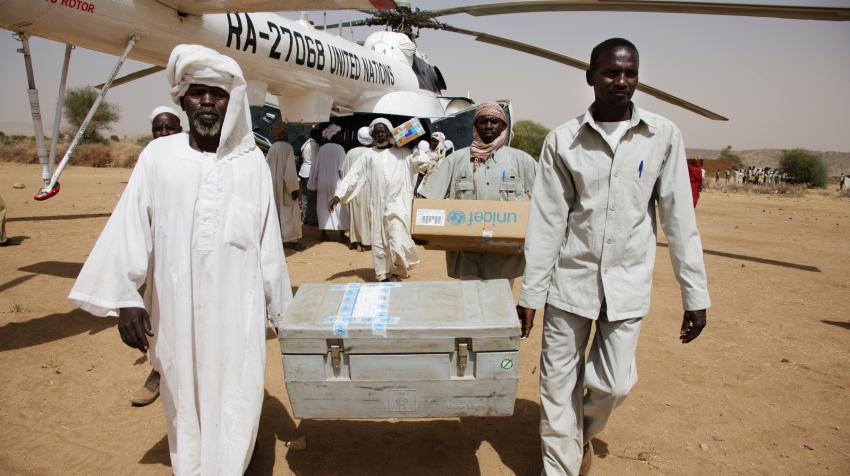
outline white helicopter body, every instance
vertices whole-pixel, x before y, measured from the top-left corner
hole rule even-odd
[[[155,0],[6,0],[0,15],[0,27],[106,53],[120,55],[132,35],[139,36],[129,58],[162,67],[166,65],[170,52],[176,44],[191,43],[207,46],[230,56],[238,62],[249,80],[254,106],[265,99],[265,92],[277,96],[287,120],[294,122],[324,122],[333,114],[364,112],[424,117],[442,117],[447,112],[436,91],[423,90],[410,64],[400,60],[400,54],[383,54],[313,27],[306,21],[296,21],[271,13],[184,14]],[[295,1],[277,3],[282,8]],[[246,2],[223,2],[234,4]]]

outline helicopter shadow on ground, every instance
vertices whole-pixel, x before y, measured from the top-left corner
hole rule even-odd
[[[518,475],[530,475],[539,474],[541,466],[538,431],[539,405],[535,402],[522,399],[516,401],[514,415],[507,417],[469,417],[457,419],[405,421],[302,420],[295,433],[306,437],[307,449],[299,451],[289,450],[286,457],[288,467],[293,473],[306,476],[321,475],[473,475],[482,474],[476,454],[484,441],[494,448],[504,465]]]
[[[335,273],[327,277],[324,281],[332,281],[336,279],[350,277],[356,277],[366,282],[373,282],[377,281],[375,274],[374,268],[355,268]]]
[[[44,261],[25,266],[18,269],[19,271],[52,276],[70,279],[76,279],[84,263],[53,261]]]
[[[146,452],[139,461],[140,464],[157,465],[163,465],[169,467],[171,466],[169,449],[167,435],[163,435],[163,437],[149,449]]]
[[[92,316],[84,311],[76,309],[66,313],[56,313],[22,322],[12,322],[0,327],[0,352],[30,347],[39,345],[84,333],[92,335],[100,332],[117,324],[117,320]]]

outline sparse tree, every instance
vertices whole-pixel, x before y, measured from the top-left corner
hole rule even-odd
[[[745,167],[744,163],[740,156],[736,154],[732,153],[732,145],[728,145],[720,151],[720,155],[716,159],[721,160],[730,161],[735,169],[740,169]]]
[[[536,160],[539,158],[544,140],[549,131],[546,127],[539,123],[529,120],[519,120],[513,126],[511,144],[510,146],[524,151],[530,155]]]
[[[779,168],[781,172],[790,175],[789,181],[792,183],[808,184],[815,187],[824,188],[826,185],[828,174],[826,166],[821,157],[805,149],[793,149],[783,151],[779,161]]]
[[[78,131],[89,110],[96,100],[98,92],[91,87],[69,89],[65,97],[64,107],[66,120],[74,129],[73,134]],[[118,105],[103,100],[91,120],[82,138],[82,142],[105,142],[101,132],[110,129],[113,123],[120,118]]]

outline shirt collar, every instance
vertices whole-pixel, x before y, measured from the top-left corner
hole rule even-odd
[[[651,134],[655,131],[655,126],[642,117],[641,110],[631,102],[631,117],[629,120],[629,130],[639,126],[641,123],[645,124]],[[588,128],[593,129],[602,134],[602,130],[593,117],[594,105],[592,103],[584,114],[579,133],[587,127]]]
[[[499,163],[499,156],[501,151],[505,150],[509,146],[503,145],[495,151],[486,161],[481,163],[487,163],[491,162],[495,164]],[[468,155],[467,159],[471,164],[472,160],[471,151],[471,147],[466,147],[465,150]],[[446,157],[450,157],[447,154]],[[459,152],[454,152],[457,153]]]

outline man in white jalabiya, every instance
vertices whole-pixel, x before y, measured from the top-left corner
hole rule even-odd
[[[161,106],[154,109],[148,117],[151,123],[151,134],[153,139],[168,136],[182,132],[182,128],[178,112],[170,106]],[[146,406],[154,402],[159,395],[159,389],[160,375],[155,368],[152,368],[143,386],[132,394],[130,400],[132,405],[138,407]]]
[[[287,126],[282,122],[278,121],[271,126],[271,134],[274,144],[270,147],[266,157],[271,173],[276,206],[278,211],[278,216],[284,247],[293,249],[302,252],[305,248],[301,241],[302,236],[301,215],[299,199],[300,192],[293,147],[287,142],[288,138]]]
[[[343,241],[343,231],[349,229],[349,218],[347,209],[342,207],[329,211],[324,205],[333,197],[335,189],[342,179],[342,171],[346,153],[340,142],[342,138],[341,127],[335,124],[330,124],[322,130],[323,143],[313,161],[310,178],[307,185],[308,189],[316,191],[318,226],[321,231],[320,240],[328,240],[326,230],[339,230],[339,241]]]
[[[369,191],[364,189],[355,197],[349,201],[348,207],[350,226],[349,237],[352,249],[356,248],[360,251],[366,251],[372,242],[371,238],[370,201]],[[357,139],[361,146],[352,148],[347,152],[343,166],[343,177],[345,177],[370,148],[373,141],[367,125],[358,129]]]
[[[411,155],[407,151],[391,145],[389,138],[393,126],[386,118],[377,118],[370,125],[370,133],[375,144],[355,165],[340,184],[328,205],[328,210],[333,210],[341,202],[348,203],[366,188],[370,195],[369,206],[370,210],[373,260],[377,281],[398,281],[419,263],[419,257],[410,233],[410,221],[413,192],[412,175],[418,171]]]
[[[421,164],[419,167],[422,178],[420,180],[418,186],[424,186],[430,176],[440,165],[447,154],[445,143],[446,141],[445,134],[441,132],[433,132],[428,141],[421,141],[419,145],[420,149],[420,155],[418,160]],[[428,147],[423,147],[424,144]]]
[[[276,213],[271,177],[262,153],[255,145],[251,127],[245,80],[237,62],[210,49],[195,45],[178,45],[171,53],[166,71],[174,101],[187,113],[191,131],[154,140],[142,152],[122,196],[81,271],[68,299],[75,305],[98,316],[118,316],[121,339],[130,346],[149,353],[155,367],[161,372],[161,399],[165,413],[172,469],[176,475],[242,474],[249,463],[256,438],[264,393],[266,318],[277,324],[292,297]],[[148,276],[144,298],[137,291]]]

